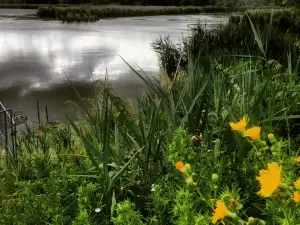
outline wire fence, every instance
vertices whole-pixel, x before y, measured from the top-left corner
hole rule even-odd
[[[12,155],[15,159],[17,158],[16,141],[16,124],[14,121],[12,114],[12,110],[10,109],[6,109],[0,101],[0,146],[3,148]]]

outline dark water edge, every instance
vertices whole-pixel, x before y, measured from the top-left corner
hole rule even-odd
[[[16,86],[13,88],[9,88],[0,90],[0,99],[6,108],[11,108],[15,111],[23,111],[28,117],[29,121],[38,121],[37,102],[39,102],[41,114],[41,117],[45,117],[45,107],[47,106],[48,109],[49,121],[62,121],[66,120],[65,113],[69,114],[74,119],[76,115],[73,110],[67,102],[70,101],[80,105],[80,102],[76,90],[80,95],[80,96],[86,100],[90,98],[94,98],[101,92],[104,82],[111,87],[113,92],[119,97],[125,100],[127,99],[133,99],[137,96],[142,95],[146,90],[146,84],[132,73],[130,78],[126,77],[117,81],[107,81],[99,80],[92,82],[77,82],[71,81],[68,83],[59,84],[48,89],[32,90],[24,95],[19,91],[22,90],[22,86]]]

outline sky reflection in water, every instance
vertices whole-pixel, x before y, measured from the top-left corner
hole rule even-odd
[[[177,42],[184,36],[188,35],[188,24],[195,24],[200,17],[202,23],[213,24],[225,23],[228,17],[223,15],[217,16],[212,15],[192,16],[166,16],[131,18],[123,18],[104,20],[94,23],[76,23],[68,24],[57,21],[19,20],[1,17],[4,12],[0,10],[0,99],[7,107],[11,107],[15,110],[21,110],[26,112],[30,119],[34,119],[36,112],[34,105],[37,99],[57,112],[57,108],[63,108],[63,104],[66,100],[75,98],[74,93],[70,87],[68,79],[80,89],[84,96],[88,97],[92,95],[91,89],[93,80],[104,79],[107,70],[111,84],[118,95],[122,97],[130,97],[144,89],[144,85],[132,72],[119,56],[121,56],[136,69],[140,66],[149,76],[154,76],[158,73],[157,57],[151,48],[150,43],[160,36],[170,35],[171,39]],[[60,119],[60,113],[53,113],[52,119]]]

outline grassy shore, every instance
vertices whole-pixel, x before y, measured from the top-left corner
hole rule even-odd
[[[44,18],[48,18],[57,19],[63,21],[71,22],[76,21],[96,21],[102,18],[115,17],[143,16],[164,15],[188,14],[209,13],[222,13],[238,11],[244,11],[246,8],[231,8],[227,7],[205,6],[201,7],[191,6],[184,7],[168,6],[107,6],[93,6],[87,5],[85,6],[76,6],[66,7],[54,6],[40,7],[37,13],[39,17]]]

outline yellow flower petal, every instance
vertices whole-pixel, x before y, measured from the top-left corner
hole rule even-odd
[[[256,178],[259,182],[261,186],[261,190],[257,193],[263,196],[263,197],[267,197],[271,196],[274,191],[279,187],[281,178],[281,167],[276,163],[271,163],[269,164],[268,165],[268,169],[266,170],[260,170],[259,172],[260,176]]]
[[[296,161],[296,163],[300,163],[300,156],[299,156]]]
[[[300,178],[299,178],[294,182],[294,186],[298,189],[300,189]]]
[[[293,200],[298,203],[299,201],[300,203],[300,194],[298,192],[294,192],[294,195]]]
[[[216,224],[218,220],[222,220],[222,224],[225,224],[223,220],[228,214],[228,210],[226,206],[223,201],[219,200],[216,203],[216,209],[215,207],[212,219],[212,223],[215,224]]]
[[[239,131],[239,132],[243,132],[245,129],[247,124],[245,115],[240,121],[236,123],[232,122],[229,123],[233,131],[234,130]]]
[[[261,128],[257,126],[255,127],[251,127],[253,128],[248,129],[244,132],[244,136],[249,137],[254,140],[259,139],[260,139],[260,134]]]

